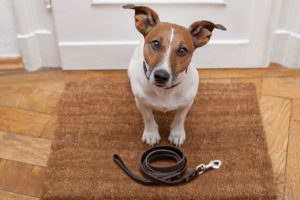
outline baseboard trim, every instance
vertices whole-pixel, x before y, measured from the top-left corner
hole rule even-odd
[[[113,46],[135,45],[137,45],[141,42],[138,40],[120,40],[118,41],[88,41],[70,42],[59,42],[59,44],[58,44],[60,47],[71,46]],[[248,44],[251,42],[247,39],[238,39],[234,40],[213,40],[209,41],[209,45],[241,45]]]
[[[1,71],[8,70],[15,70],[24,69],[24,66],[22,62],[22,57],[20,56],[16,56],[18,57],[0,57],[0,69]]]
[[[65,70],[77,70],[92,69],[94,70],[99,69],[103,70],[110,69],[127,69],[132,55],[139,42],[137,41],[88,41],[84,42],[59,42],[62,67]],[[246,54],[249,44],[249,40],[212,40],[205,48],[201,48],[196,51],[193,56],[193,61],[194,65],[200,68],[238,68],[247,65],[255,68],[260,67],[267,67],[260,62],[252,63],[244,63],[248,55]]]

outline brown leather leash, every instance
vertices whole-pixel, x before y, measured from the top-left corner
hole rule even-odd
[[[124,171],[127,175],[137,182],[146,185],[173,185],[182,184],[188,182],[197,176],[201,174],[210,169],[216,169],[220,168],[221,164],[221,160],[212,160],[208,165],[202,164],[199,165],[190,172],[184,176],[183,176],[187,168],[187,160],[183,152],[179,149],[175,147],[171,146],[157,146],[150,149],[144,152],[140,159],[140,170],[147,179],[144,179],[136,175],[130,171],[124,163],[120,156],[116,154],[113,155],[113,159]],[[159,160],[171,160],[177,163],[169,166],[161,167],[152,165],[152,163]]]

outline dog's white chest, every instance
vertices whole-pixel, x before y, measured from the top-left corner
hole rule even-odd
[[[175,93],[170,91],[160,91],[158,92],[148,92],[150,93],[140,92],[136,93],[136,98],[140,98],[138,99],[144,104],[150,107],[155,110],[159,111],[166,112],[179,109],[186,106],[187,105],[191,102],[193,101],[193,97],[187,98],[189,97],[183,96],[179,96]]]

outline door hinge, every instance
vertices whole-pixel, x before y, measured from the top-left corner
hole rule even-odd
[[[52,0],[44,0],[46,8],[50,10],[52,7]]]

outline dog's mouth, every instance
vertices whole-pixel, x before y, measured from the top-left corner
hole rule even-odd
[[[173,84],[169,87],[168,88],[165,84],[153,83],[153,85],[155,85],[157,87],[166,89],[170,89],[175,87],[179,85],[181,82],[177,82],[179,83]]]
[[[153,83],[154,85],[161,88],[167,86],[165,84]]]

